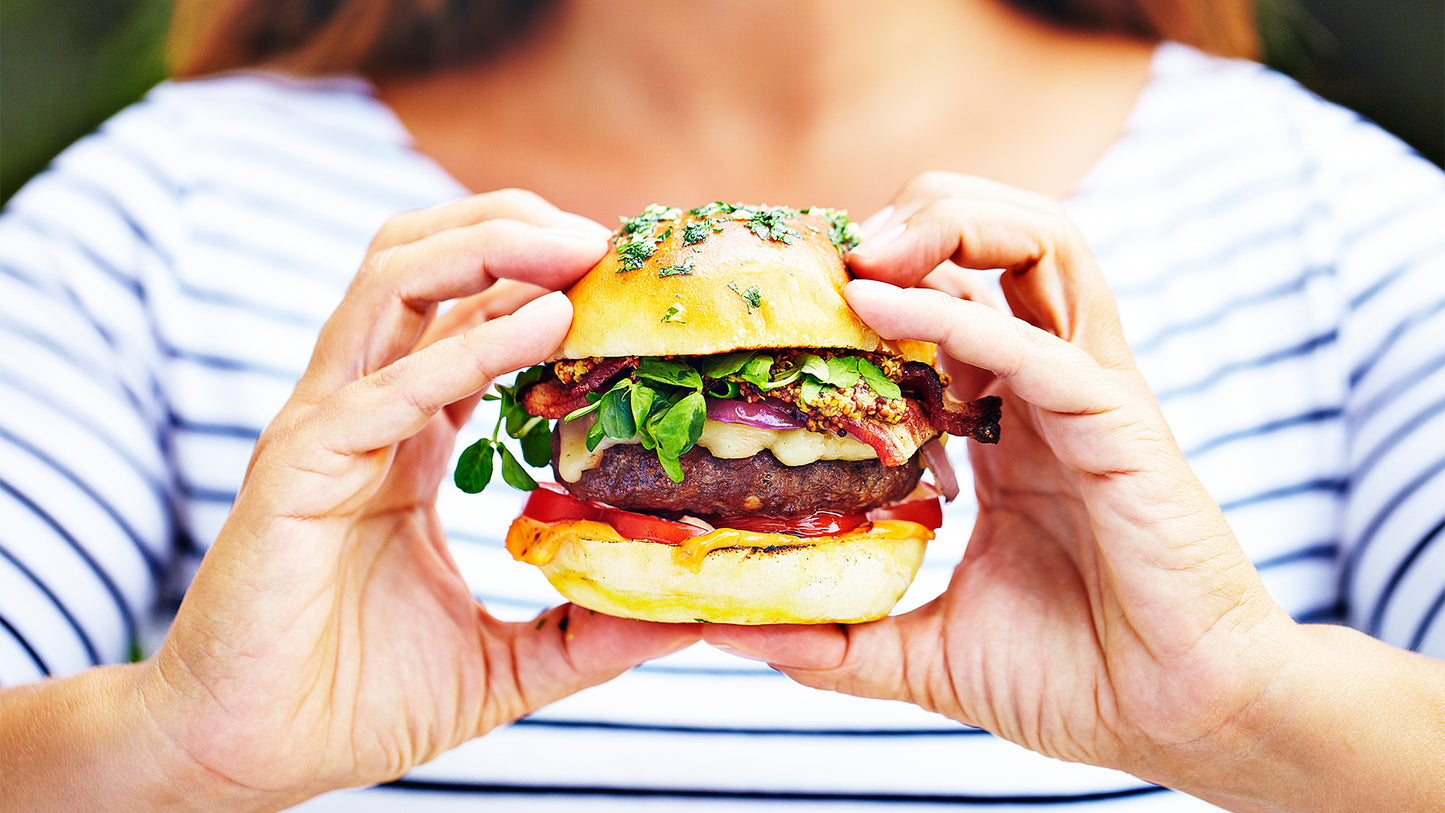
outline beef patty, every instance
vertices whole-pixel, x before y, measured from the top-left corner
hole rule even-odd
[[[576,484],[559,480],[574,496],[671,518],[687,515],[708,518],[742,514],[757,514],[796,517],[823,511],[857,513],[904,498],[918,484],[922,471],[917,455],[904,465],[885,467],[875,459],[857,461],[823,460],[800,466],[784,466],[768,451],[742,459],[716,459],[705,448],[696,447],[680,457],[684,480],[676,484],[666,475],[654,453],[635,443],[606,448],[598,465],[584,471]]]

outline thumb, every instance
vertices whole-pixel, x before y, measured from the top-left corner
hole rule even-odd
[[[710,624],[704,629],[703,640],[723,650],[747,658],[763,661],[803,685],[864,697],[901,700],[925,705],[926,695],[916,691],[909,679],[916,675],[907,662],[909,649],[907,641],[921,635],[917,640],[940,640],[936,632],[931,639],[920,629],[931,623],[932,614],[922,608],[911,613],[861,624],[746,626]]]
[[[481,733],[590,686],[600,684],[648,660],[685,648],[700,639],[701,624],[663,624],[618,618],[570,604],[552,608],[530,621],[510,623],[492,621],[488,624],[494,641],[502,645],[488,663],[488,697],[492,699],[493,713],[484,718]]]

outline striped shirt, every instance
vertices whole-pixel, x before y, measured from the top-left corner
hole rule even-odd
[[[14,198],[0,221],[0,683],[14,684],[124,658],[178,594],[226,515],[258,433],[285,400],[374,232],[389,215],[455,198],[467,191],[412,146],[407,132],[360,79],[298,80],[239,74],[164,85],[69,150]],[[1066,202],[1115,288],[1128,337],[1185,453],[1228,517],[1276,599],[1303,621],[1346,621],[1393,643],[1445,657],[1445,176],[1392,138],[1261,67],[1164,45],[1123,135]],[[910,706],[803,689],[770,669],[698,645],[571,697],[447,754],[390,787],[324,796],[303,809],[447,809],[472,797],[536,808],[634,809],[647,800],[675,809],[872,810],[881,804],[1016,809],[1070,802],[1077,810],[1198,810],[1209,806],[1112,771],[1061,763]],[[476,594],[499,617],[523,620],[559,600],[535,568],[513,562],[499,540],[520,499],[500,487],[474,498],[445,488],[440,503],[456,559]],[[959,498],[901,608],[916,607],[941,591],[962,550],[975,506]],[[483,434],[484,413],[462,438]]]

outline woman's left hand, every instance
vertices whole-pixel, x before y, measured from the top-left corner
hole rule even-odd
[[[802,683],[860,695],[907,700],[1055,757],[1123,768],[1163,782],[1178,778],[1173,769],[1203,754],[1226,753],[1232,725],[1266,694],[1285,663],[1292,622],[1268,596],[1217,507],[1186,465],[1122,338],[1111,296],[1078,230],[1047,200],[976,179],[931,173],[911,183],[849,261],[861,277],[846,289],[849,302],[882,336],[935,341],[946,355],[954,394],[965,401],[993,392],[1005,397],[1002,438],[997,446],[970,448],[980,508],[973,534],[946,593],[914,612],[856,626],[709,628],[704,638],[770,663]],[[1002,285],[1014,315],[933,289],[893,287],[915,285],[949,259],[968,269],[1005,269]]]

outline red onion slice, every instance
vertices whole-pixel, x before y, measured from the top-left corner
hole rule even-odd
[[[726,423],[741,424],[757,428],[779,430],[801,428],[805,424],[789,411],[775,403],[769,402],[751,403],[743,401],[710,399],[707,403],[707,419]]]
[[[948,503],[956,498],[960,491],[957,476],[940,437],[936,437],[926,442],[919,450],[925,467],[931,471],[934,477],[936,486]]]

